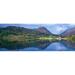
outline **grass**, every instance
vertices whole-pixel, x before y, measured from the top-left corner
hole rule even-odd
[[[75,35],[71,35],[73,36],[68,36],[63,38],[63,40],[72,41],[70,42],[75,42]]]

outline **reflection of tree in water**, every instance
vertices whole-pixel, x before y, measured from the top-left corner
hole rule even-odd
[[[16,43],[15,42],[13,43],[4,42],[6,43],[0,43],[0,48],[5,48],[9,50],[15,50],[22,49],[26,48],[31,47],[39,48],[40,50],[44,49],[48,46],[49,46],[50,43],[53,43],[49,41],[31,41],[33,42],[24,43],[26,42]]]
[[[4,44],[0,44],[0,48],[5,48],[9,50],[20,49],[18,48],[23,48],[25,46],[23,44],[13,43],[2,43]]]
[[[63,39],[62,43],[67,47],[70,49],[75,49],[75,42],[69,41],[64,41]]]
[[[40,40],[34,40],[36,41],[32,41],[25,43],[27,42],[15,42],[11,43],[7,42],[0,42],[0,48],[6,48],[8,50],[12,50],[10,51],[15,50],[19,51],[18,50],[20,49],[31,48],[38,48],[40,50],[45,50],[47,47],[56,42],[63,44],[64,46],[65,47],[70,50],[75,50],[75,42],[67,41],[64,40],[60,41],[54,41],[42,40],[44,41]]]

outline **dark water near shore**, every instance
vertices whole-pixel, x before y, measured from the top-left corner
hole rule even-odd
[[[43,42],[45,41],[36,43],[25,44],[21,44],[17,45],[18,44],[13,45],[15,44],[9,45],[8,44],[3,46],[1,44],[0,47],[0,51],[75,51],[75,43],[70,41],[53,41],[51,42],[47,41]]]

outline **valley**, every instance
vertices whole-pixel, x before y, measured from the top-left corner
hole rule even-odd
[[[53,45],[53,46],[57,45],[61,46],[59,44],[57,44],[61,42],[63,44],[62,40],[63,41],[67,41],[63,43],[70,42],[75,43],[75,28],[74,27],[66,30],[62,33],[57,35],[58,34],[54,34],[51,32],[45,27],[40,27],[32,29],[28,28],[20,27],[12,26],[8,26],[6,27],[0,28],[0,48],[13,49],[21,48],[30,47],[36,47],[34,46],[41,48],[39,47],[44,48],[45,48],[51,44],[54,43]],[[70,43],[69,47],[71,45]],[[58,42],[56,43],[53,42]]]

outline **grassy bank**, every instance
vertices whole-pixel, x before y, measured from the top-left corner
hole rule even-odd
[[[8,35],[6,36],[0,36],[0,41],[4,41],[13,42],[27,42],[39,40],[55,40],[55,36],[34,36],[22,35]]]
[[[65,40],[75,42],[75,35],[71,35],[73,36],[64,37],[63,40]]]

